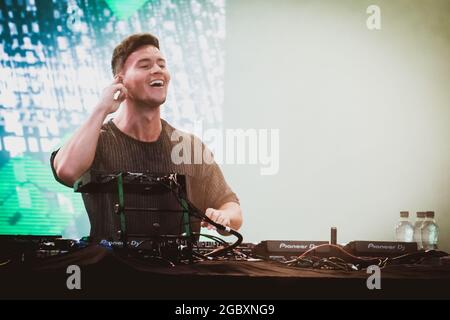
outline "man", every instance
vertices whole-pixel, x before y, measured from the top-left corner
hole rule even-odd
[[[68,186],[73,186],[74,182],[90,169],[111,173],[120,171],[166,173],[175,172],[186,175],[188,199],[211,219],[216,222],[236,230],[240,228],[242,221],[242,214],[238,198],[227,184],[219,167],[215,162],[198,164],[188,163],[175,164],[170,157],[175,143],[171,138],[176,130],[160,117],[160,108],[166,99],[170,76],[164,57],[159,49],[159,40],[149,33],[131,35],[122,41],[114,50],[111,63],[114,80],[103,92],[99,101],[85,123],[79,128],[65,145],[53,153],[50,160],[56,180]],[[94,240],[109,239],[116,239],[119,228],[119,219],[114,213],[114,205],[117,201],[117,194],[82,194],[91,224],[91,236]],[[125,198],[125,205],[132,207],[173,207],[173,199],[168,199],[170,195],[157,197],[127,194]],[[127,230],[144,233],[155,224],[155,216],[144,213],[127,213]],[[106,116],[116,111],[121,103],[125,104],[117,116],[108,122],[104,123]],[[190,139],[206,148],[196,137],[182,133],[181,137]],[[197,232],[200,228],[200,222],[192,228]],[[201,223],[204,227],[213,228],[206,223]],[[169,217],[167,212],[163,218]]]

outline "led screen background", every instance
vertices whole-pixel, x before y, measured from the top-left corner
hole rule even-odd
[[[0,8],[0,234],[60,234],[72,238],[78,238],[89,233],[89,222],[80,195],[55,182],[49,166],[49,153],[59,147],[84,120],[95,105],[101,91],[112,79],[110,64],[113,48],[127,35],[138,32],[151,32],[160,38],[161,51],[165,54],[172,77],[168,98],[162,110],[162,116],[175,126],[196,133],[195,124],[200,122],[206,127],[221,128],[222,122],[225,21],[225,6],[223,1],[97,1],[89,0],[67,1],[33,0],[1,0]]]

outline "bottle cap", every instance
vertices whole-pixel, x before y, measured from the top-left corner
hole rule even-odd
[[[401,211],[400,213],[400,217],[404,218],[408,218],[409,216],[409,212],[407,211]]]
[[[426,214],[425,212],[417,212],[416,214],[417,218],[425,218]]]
[[[426,217],[429,218],[434,218],[435,214],[434,211],[427,211],[426,213]]]

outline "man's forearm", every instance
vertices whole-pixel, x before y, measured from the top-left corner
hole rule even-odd
[[[94,159],[101,127],[107,114],[99,108],[96,108],[92,113],[87,120],[74,134],[57,153],[54,160],[54,166],[56,173],[61,180],[69,185],[71,185],[91,166]]]

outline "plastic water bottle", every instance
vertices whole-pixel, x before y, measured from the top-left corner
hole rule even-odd
[[[421,234],[423,249],[428,250],[432,250],[437,249],[438,237],[439,230],[434,218],[435,215],[433,211],[429,211],[427,212],[426,213],[426,217],[422,225],[421,230]]]
[[[409,212],[407,211],[404,211],[400,212],[400,218],[395,230],[396,232],[396,240],[402,242],[412,242],[413,240],[414,229],[413,225],[409,222]]]
[[[413,238],[415,243],[416,241],[418,249],[423,249],[422,239],[421,235],[421,231],[422,225],[425,220],[425,212],[417,212],[416,215],[416,221],[414,225],[414,233]]]

